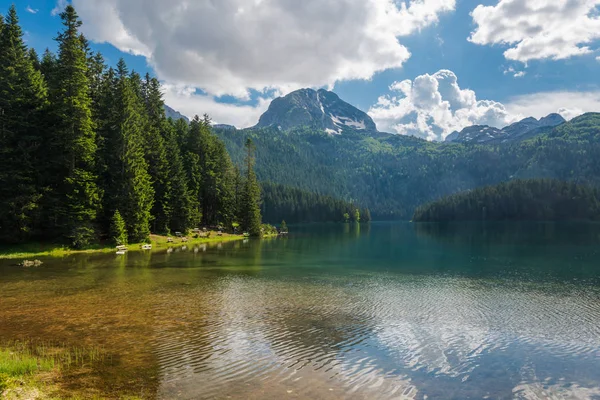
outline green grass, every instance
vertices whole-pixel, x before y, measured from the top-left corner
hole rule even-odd
[[[25,346],[17,346],[13,348],[0,348],[0,397],[4,398],[5,389],[7,393],[12,389],[19,388],[19,390],[27,392],[35,391],[39,391],[38,387],[42,386],[35,378],[35,374],[52,371],[56,365],[55,359],[51,357],[36,356],[30,349]]]
[[[49,342],[39,342],[18,341],[0,344],[0,398],[14,399],[31,398],[57,399],[65,397],[61,395],[55,396],[60,393],[59,380],[62,372],[88,367],[96,363],[103,363],[106,359],[106,354],[102,349],[95,347],[85,348],[54,344]],[[70,394],[68,398],[74,398]]]
[[[34,356],[31,352],[13,351],[6,349],[0,349],[0,376],[17,377],[24,375],[28,375],[42,371],[50,371],[56,366],[54,358],[47,358]]]
[[[107,244],[98,244],[82,250],[76,250],[50,243],[27,243],[18,245],[0,247],[0,259],[30,259],[36,257],[63,257],[71,254],[88,253],[115,252],[115,246]],[[190,235],[187,243],[183,243],[181,238],[173,237],[173,243],[168,243],[168,236],[151,235],[150,243],[152,244],[153,250],[180,245],[188,245],[207,243],[219,243],[245,239],[240,235],[223,234],[223,236],[217,236],[217,232],[211,232],[210,237],[201,237],[195,238]],[[136,243],[127,245],[128,251],[140,251],[142,243]]]

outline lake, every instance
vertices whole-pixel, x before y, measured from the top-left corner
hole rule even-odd
[[[380,399],[405,398],[428,399],[600,399],[600,224],[414,224],[401,222],[357,225],[309,225],[292,227],[290,237],[261,241],[253,239],[216,246],[126,254],[87,254],[45,260],[41,268],[16,268],[11,260],[0,260],[0,341],[24,340],[52,342],[56,346],[100,347],[106,358],[63,374],[65,390],[85,396],[116,397],[126,395],[165,399],[296,399]]]

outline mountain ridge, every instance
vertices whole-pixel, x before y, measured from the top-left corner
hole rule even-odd
[[[287,130],[305,126],[321,130],[331,135],[338,135],[348,131],[370,133],[377,133],[376,124],[369,115],[341,99],[338,95],[333,92],[322,89],[317,90],[305,88],[294,91],[285,96],[273,100],[266,112],[262,114],[255,128],[276,127],[280,130]]]
[[[465,128],[459,132],[455,131],[448,135],[444,141],[446,143],[475,143],[479,144],[494,143],[501,143],[524,140],[543,132],[547,128],[553,128],[566,122],[564,118],[556,113],[552,113],[547,116],[540,119],[539,120],[533,117],[528,117],[505,127],[500,129],[486,125],[473,125]]]

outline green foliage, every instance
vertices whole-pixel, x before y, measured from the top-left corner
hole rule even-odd
[[[304,191],[326,195],[368,207],[374,219],[410,219],[418,206],[447,195],[516,178],[554,178],[600,185],[600,141],[597,133],[600,129],[599,114],[586,114],[556,128],[547,130],[529,140],[515,143],[482,145],[468,144],[435,143],[401,135],[377,134],[345,134],[333,136],[307,128],[300,128],[289,131],[280,131],[276,128],[248,129],[241,131],[221,129],[216,132],[223,139],[235,163],[241,163],[245,154],[244,142],[249,136],[257,146],[256,173],[260,181],[293,186]]]
[[[97,148],[96,137],[91,112],[91,99],[89,95],[89,87],[86,52],[79,30],[81,23],[73,7],[69,5],[61,15],[64,30],[57,35],[59,54],[50,84],[50,97],[55,128],[48,144],[50,153],[61,155],[51,158],[46,183],[51,189],[51,201],[46,204],[50,218],[50,224],[61,234],[68,238],[73,246],[80,247],[88,245],[95,238],[94,225],[100,204],[102,193],[98,187],[95,162]]]
[[[353,222],[359,223],[361,219],[360,216],[360,212],[358,208],[354,210],[353,217]]]
[[[141,98],[138,94],[138,101],[145,103],[145,114],[142,109],[139,113],[145,117],[144,141],[146,146],[145,153],[149,174],[153,177],[154,203],[151,213],[154,218],[153,223],[153,232],[166,233],[170,232],[171,219],[173,211],[171,202],[172,198],[172,187],[170,179],[170,171],[165,140],[166,132],[162,131],[165,127],[164,123],[166,119],[160,84],[156,78],[152,78],[147,74],[143,83],[137,74],[132,74],[131,78],[141,90]]]
[[[269,236],[277,235],[278,233],[278,231],[276,227],[272,225],[268,224],[261,224],[261,229],[260,227],[261,235],[271,235]]]
[[[0,16],[0,242],[25,242],[29,240],[56,240],[77,248],[88,247],[100,237],[110,237],[122,243],[128,237],[131,241],[140,242],[147,240],[151,232],[186,231],[202,222],[209,225],[226,224],[240,220],[241,195],[246,183],[234,166],[224,145],[212,132],[209,117],[195,119],[190,126],[183,120],[175,121],[166,119],[163,98],[158,80],[147,75],[143,80],[136,72],[129,72],[124,61],[120,60],[115,69],[107,68],[101,54],[92,52],[88,42],[79,31],[81,23],[73,7],[69,4],[61,15],[64,28],[58,35],[58,57],[47,49],[40,60],[35,50],[26,48],[14,6],[5,19]],[[260,198],[260,189],[254,175],[251,192]],[[123,234],[121,221],[127,231]]]
[[[343,214],[353,209],[353,204],[327,196],[321,195],[282,185],[267,183],[262,183],[262,201],[263,219],[268,222],[273,223],[284,218],[293,223],[326,222],[341,222]]]
[[[185,169],[177,139],[176,128],[171,121],[162,121],[162,132],[164,137],[168,171],[168,181],[170,185],[170,209],[171,213],[168,225],[169,231],[174,232],[176,231],[185,232],[191,227],[191,204],[190,195],[188,191],[188,182]]]
[[[47,89],[41,73],[35,68],[34,55],[28,52],[23,39],[23,35],[14,4],[9,10],[6,21],[0,24],[0,239],[11,242],[29,240],[35,233],[35,227],[40,218],[41,188],[39,182],[45,166],[39,161],[44,151],[43,144],[44,139],[39,129],[43,124],[43,114],[47,100]]]
[[[0,384],[8,378],[13,377],[19,377],[25,375],[29,375],[39,371],[50,371],[54,366],[54,360],[46,358],[37,357],[30,352],[18,352],[0,349]]]
[[[122,217],[118,210],[116,210],[111,221],[110,234],[111,239],[115,245],[126,245],[128,242],[127,231],[126,227],[125,222]]]
[[[288,232],[288,227],[285,220],[282,220],[280,228],[282,232]]]
[[[246,149],[246,158],[245,163],[246,167],[246,171],[241,198],[241,212],[242,229],[246,231],[252,236],[261,236],[261,213],[260,209],[261,191],[254,169],[255,158],[254,155],[255,148],[252,140],[248,138],[245,145]]]
[[[475,189],[470,191],[449,196],[418,208],[415,213],[413,221],[454,221],[477,220],[526,220],[533,221],[596,220],[600,219],[600,191],[596,188],[585,185],[551,179],[532,179],[528,180],[516,180],[495,185]]]
[[[350,220],[350,214],[346,212],[346,213],[343,214],[343,218],[345,223],[348,223]]]
[[[367,223],[372,221],[371,214],[369,208],[365,208],[361,213],[362,217],[361,218],[362,222],[363,222]]]
[[[105,132],[107,145],[106,162],[108,169],[107,201],[105,208],[120,210],[126,223],[129,238],[134,242],[146,241],[150,233],[151,210],[154,202],[154,191],[145,156],[144,137],[143,129],[145,125],[140,101],[135,91],[135,82],[128,76],[125,64],[121,59],[118,68],[118,77],[113,99],[113,109],[110,114],[112,118],[108,126],[114,127]]]

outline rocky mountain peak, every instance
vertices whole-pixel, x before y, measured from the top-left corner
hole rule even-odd
[[[275,126],[282,130],[286,130],[298,127],[307,126],[320,129],[330,134],[340,134],[346,131],[377,132],[376,126],[372,119],[364,112],[340,99],[336,93],[322,89],[316,91],[312,89],[300,89],[285,96],[273,100],[268,109],[260,118],[257,127]]]

